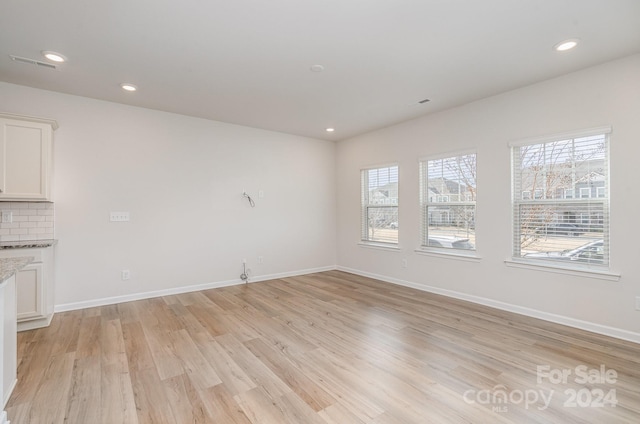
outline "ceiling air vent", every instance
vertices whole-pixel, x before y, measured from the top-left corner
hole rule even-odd
[[[33,65],[46,68],[53,69],[57,69],[56,65],[45,62],[40,61],[33,59],[15,56],[13,55],[9,55],[12,60],[16,62],[19,62]]]

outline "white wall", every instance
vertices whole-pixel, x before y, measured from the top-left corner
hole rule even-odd
[[[451,291],[458,295],[487,303],[504,302],[501,306],[550,318],[579,325],[596,330],[640,341],[640,311],[634,311],[634,296],[640,296],[640,233],[637,225],[640,208],[638,169],[640,148],[640,54],[612,62],[367,134],[338,144],[338,265],[343,268],[437,291]],[[509,141],[606,125],[611,125],[611,268],[623,275],[617,282],[507,267],[504,262],[511,254],[510,161]],[[418,255],[414,251],[419,245],[419,198],[418,159],[424,156],[457,151],[476,148],[478,161],[477,252],[482,258],[478,263]],[[399,238],[401,250],[397,252],[378,250],[357,246],[360,235],[360,213],[359,172],[364,166],[399,162],[400,182]],[[407,258],[408,267],[403,269],[400,262]]]
[[[540,314],[595,324],[595,329],[640,341],[640,312],[634,310],[634,296],[640,296],[640,272],[636,264],[640,251],[637,217],[640,206],[636,169],[640,153],[640,54],[337,143],[327,142],[0,83],[0,111],[53,118],[61,124],[55,135],[55,184],[57,256],[56,261],[56,305],[70,306],[154,292],[238,280],[242,258],[247,258],[255,278],[329,267],[337,263],[343,268],[433,290],[443,290]],[[612,270],[623,274],[617,282],[506,267],[504,261],[511,253],[509,141],[605,125],[613,126],[611,146]],[[477,215],[478,263],[416,255],[413,250],[419,245],[418,159],[425,155],[477,148],[479,195]],[[392,252],[358,247],[360,233],[359,168],[392,162],[400,163],[400,252]],[[131,223],[108,223],[109,210],[131,212]],[[241,196],[243,188],[256,198],[257,207],[252,210]],[[131,269],[132,279],[126,283],[120,280],[121,269]],[[409,260],[407,269],[401,267],[402,258]],[[266,192],[263,199],[257,198],[258,189]],[[257,256],[264,256],[264,264],[257,264]]]
[[[0,110],[12,113],[53,118],[60,124],[54,140],[56,235],[56,304],[64,308],[84,305],[93,301],[204,284],[239,281],[243,258],[247,259],[254,278],[336,266],[335,143],[138,108],[8,84],[0,83]],[[130,211],[130,223],[109,223],[109,211]],[[244,188],[255,198],[256,207],[251,209],[241,195]],[[129,268],[132,276],[131,281],[121,281],[119,272]],[[258,256],[264,256],[264,264],[257,264]],[[264,191],[264,198],[258,198],[259,189]]]

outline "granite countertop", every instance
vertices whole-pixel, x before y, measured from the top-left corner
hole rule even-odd
[[[5,249],[17,249],[40,248],[44,248],[52,246],[57,243],[57,239],[46,239],[42,240],[16,241],[10,241],[0,242],[0,250]]]
[[[32,257],[18,257],[16,258],[6,258],[0,259],[0,283],[3,282],[25,266],[32,262],[34,258]]]

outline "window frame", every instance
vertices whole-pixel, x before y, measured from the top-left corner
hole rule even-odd
[[[477,255],[477,242],[474,240],[474,249],[466,249],[444,246],[438,246],[430,245],[429,241],[429,231],[430,213],[429,208],[435,206],[462,206],[464,207],[473,206],[474,232],[474,239],[476,233],[475,228],[477,220],[477,163],[478,165],[477,152],[475,149],[459,151],[427,156],[420,158],[419,163],[419,173],[420,199],[419,203],[420,211],[420,245],[415,252],[456,257],[461,257],[465,258],[480,259]],[[475,167],[475,184],[474,188],[476,195],[476,200],[469,200],[469,193],[459,193],[461,198],[456,201],[451,201],[451,194],[429,196],[429,162],[441,160],[453,159],[470,155],[474,155]],[[445,197],[448,201],[443,201]]]
[[[511,154],[511,173],[512,243],[512,259],[504,262],[508,264],[521,264],[527,268],[554,268],[559,269],[561,273],[568,272],[577,272],[616,278],[616,274],[611,274],[610,238],[611,234],[610,221],[610,196],[598,196],[601,190],[606,194],[610,193],[611,177],[610,167],[611,155],[611,127],[607,126],[540,137],[525,139],[509,143]],[[520,206],[527,204],[541,204],[562,206],[571,204],[580,205],[586,205],[598,204],[602,205],[602,218],[607,224],[603,230],[602,238],[606,260],[604,264],[565,262],[539,258],[527,258],[522,255],[520,249],[521,232],[522,228],[519,222]],[[572,189],[564,189],[564,196],[560,198],[522,200],[517,194],[516,152],[522,147],[590,137],[604,135],[604,157],[603,161],[604,177],[604,186],[596,189],[596,196],[591,195],[591,187],[588,187],[589,197],[582,197],[584,187],[576,189],[574,180]],[[574,161],[573,167],[580,161]]]
[[[361,193],[361,210],[360,215],[361,224],[360,239],[359,244],[369,247],[378,247],[388,249],[395,249],[399,248],[399,195],[400,168],[398,163],[389,163],[385,164],[368,166],[360,169]],[[369,186],[369,171],[376,170],[390,169],[396,167],[397,187],[398,193],[395,204],[372,204],[369,200],[369,190],[364,188]],[[388,208],[390,207],[395,208],[396,212],[395,214],[398,219],[398,225],[396,228],[398,235],[396,241],[372,240],[369,235],[369,208]]]

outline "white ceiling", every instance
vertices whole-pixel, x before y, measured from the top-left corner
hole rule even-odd
[[[243,125],[330,140],[339,140],[617,58],[640,52],[640,0],[137,0],[0,0],[0,80],[28,86]],[[69,57],[56,71],[12,61],[9,54],[42,60],[41,50],[55,50]],[[582,42],[573,51],[557,53],[551,47],[566,38],[579,38]],[[140,86],[137,93],[123,93],[118,84],[128,81]],[[310,72],[311,65],[323,64],[325,72]],[[336,127],[334,134],[325,133],[327,127]],[[0,99],[0,109],[11,111]],[[426,98],[432,101],[422,104],[417,103]]]

